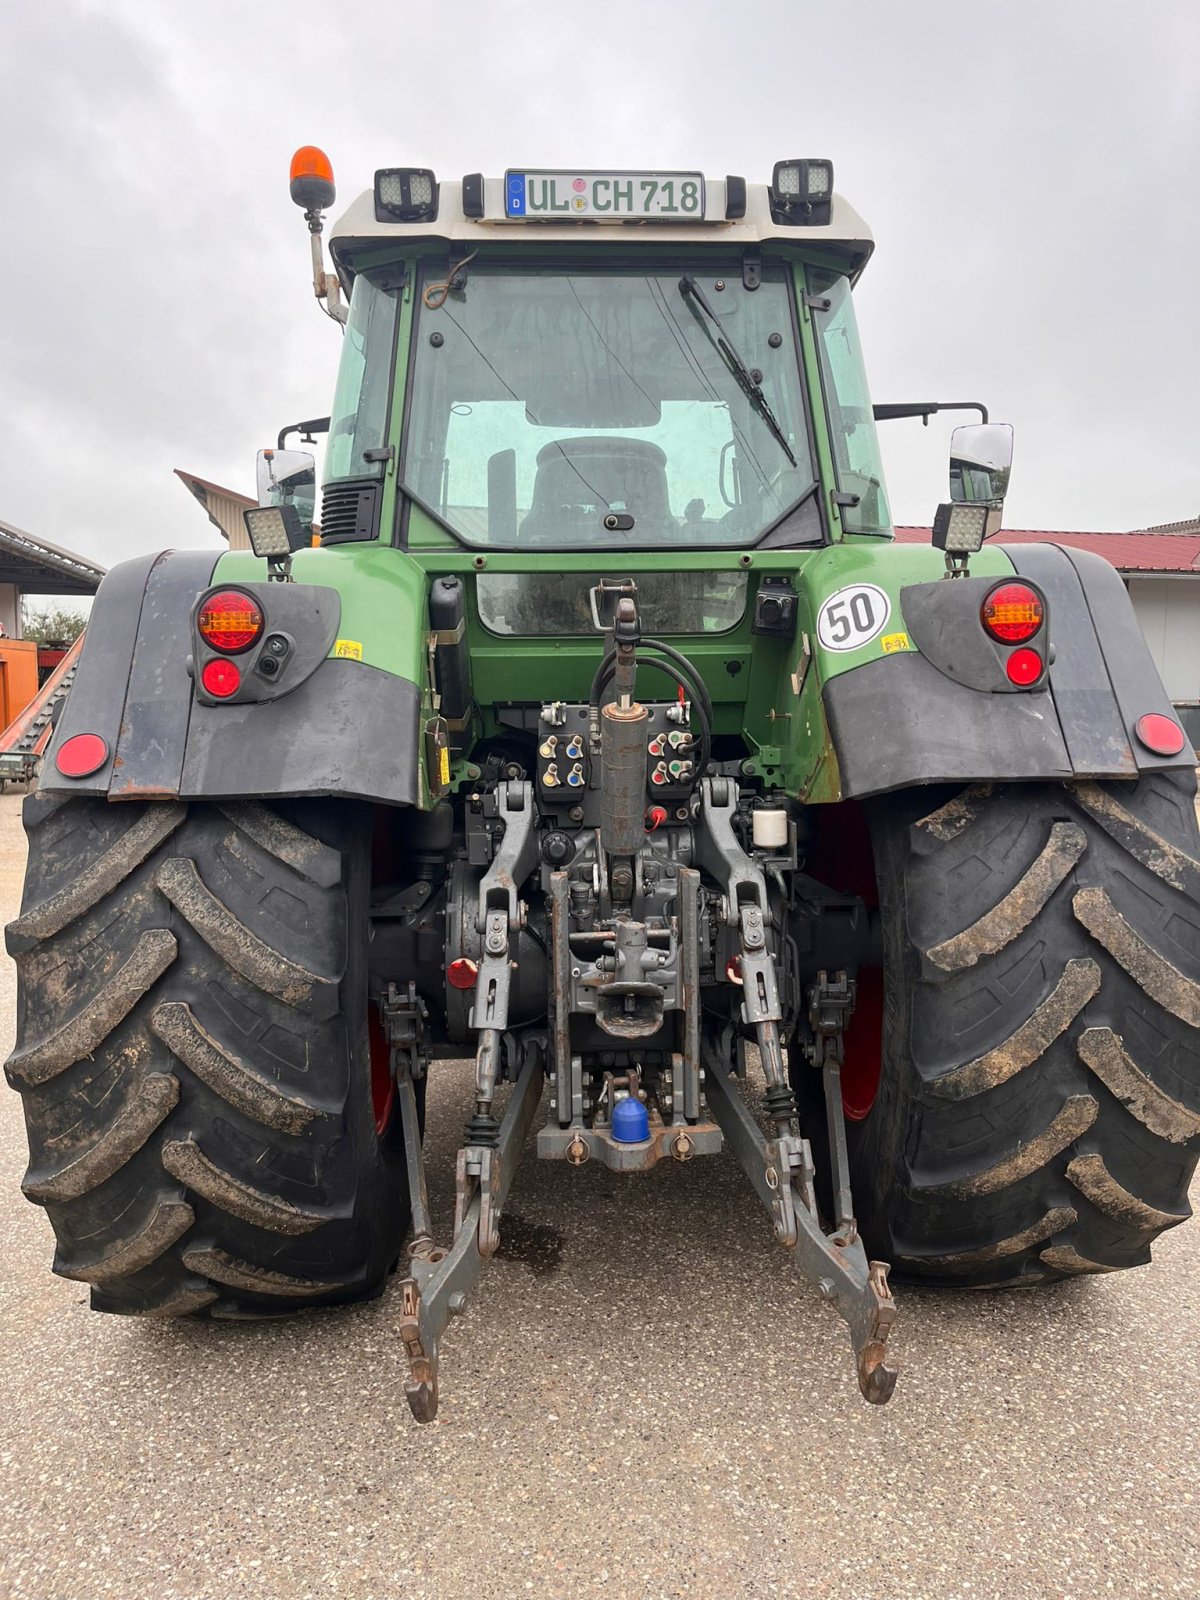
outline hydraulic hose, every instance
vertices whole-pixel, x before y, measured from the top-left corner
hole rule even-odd
[[[676,682],[693,703],[701,728],[696,772],[698,777],[705,772],[711,755],[713,728],[712,703],[702,679],[687,658],[673,648],[658,640],[643,638],[638,648],[659,652],[668,660],[647,659],[644,664],[657,667]],[[616,657],[614,650],[603,658],[595,675],[590,693],[589,707],[593,719],[597,719],[600,700],[615,672]]]

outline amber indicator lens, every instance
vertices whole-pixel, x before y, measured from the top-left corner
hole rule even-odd
[[[985,600],[981,609],[981,620],[984,627],[994,638],[1003,643],[1021,643],[1033,637],[1041,627],[1044,620],[1044,607],[1041,598],[1032,588],[1020,583],[1006,583],[992,590]]]
[[[251,598],[237,591],[221,591],[211,596],[202,603],[197,621],[198,628],[202,637],[212,648],[228,654],[240,652],[254,643],[263,631],[263,616],[260,609]]]

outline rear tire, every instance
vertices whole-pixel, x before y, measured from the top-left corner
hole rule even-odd
[[[23,1096],[31,1155],[23,1192],[46,1209],[57,1238],[54,1271],[89,1284],[94,1309],[162,1316],[268,1314],[377,1294],[399,1253],[409,1217],[400,1119],[379,1133],[372,1104],[366,966],[370,818],[352,805],[297,801],[284,811],[249,801],[190,806],[159,800],[140,805],[35,793],[24,804],[30,854],[21,916],[6,931],[19,974],[17,1040],[6,1074]]]
[[[1191,1215],[1186,1192],[1200,1152],[1200,858],[1192,773],[1163,772],[1130,783],[976,786],[955,795],[905,792],[873,803],[872,833],[885,948],[884,1068],[878,1097],[866,1119],[848,1125],[856,1209],[868,1252],[892,1262],[897,1276],[950,1285],[1029,1283],[1144,1264],[1157,1234]]]

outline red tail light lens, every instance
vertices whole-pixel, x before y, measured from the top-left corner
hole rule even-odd
[[[236,663],[225,659],[214,659],[205,664],[201,673],[201,681],[205,690],[216,698],[228,698],[238,691],[241,684],[241,673]]]
[[[59,750],[55,759],[58,769],[64,776],[78,778],[88,777],[100,769],[108,759],[109,749],[107,742],[99,735],[85,733],[73,736],[65,741]]]
[[[203,602],[196,623],[201,636],[210,647],[228,654],[240,652],[251,646],[263,631],[264,619],[260,609],[250,597],[237,591],[220,591]]]
[[[1173,719],[1162,714],[1150,713],[1140,717],[1135,725],[1135,731],[1140,742],[1154,753],[1165,756],[1175,756],[1183,750],[1186,740],[1183,728]]]
[[[1040,596],[1029,586],[1019,583],[1005,583],[992,590],[983,602],[980,615],[983,626],[992,637],[1003,643],[1022,643],[1033,637],[1041,627],[1044,620],[1044,607]]]
[[[1023,648],[1013,651],[1005,663],[1007,676],[1012,683],[1019,687],[1027,687],[1035,683],[1041,676],[1044,665],[1042,657],[1033,649]]]

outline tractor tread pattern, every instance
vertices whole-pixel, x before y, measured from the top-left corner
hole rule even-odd
[[[885,1019],[886,1064],[878,1103],[868,1120],[851,1128],[852,1175],[860,1229],[871,1255],[892,1260],[897,1276],[961,1287],[1032,1283],[1144,1265],[1155,1236],[1191,1215],[1187,1195],[1200,1150],[1200,859],[1192,772],[1146,772],[1136,781],[970,786],[932,808],[915,792],[874,802],[873,833],[890,987]]]
[[[322,1213],[305,1211],[243,1182],[208,1158],[194,1139],[165,1142],[162,1148],[162,1162],[165,1169],[187,1188],[217,1207],[267,1230],[287,1234],[307,1233],[320,1226],[326,1219]]]
[[[56,1236],[55,1273],[90,1285],[94,1309],[147,1316],[255,1315],[377,1294],[398,1256],[408,1215],[402,1128],[376,1133],[367,1054],[366,980],[365,918],[370,827],[353,803],[295,802],[286,818],[260,802],[183,806],[173,801],[122,804],[34,793],[24,807],[30,846],[24,905],[8,934],[18,967],[18,1031],[6,1072],[24,1100],[31,1158],[22,1189],[46,1211]]]
[[[1083,829],[1073,824],[1056,822],[1042,851],[1023,877],[1002,900],[968,928],[930,948],[927,952],[930,960],[947,972],[958,971],[1000,951],[1033,923],[1050,897],[1068,875],[1085,849],[1087,842]]]
[[[158,887],[207,944],[231,968],[260,989],[294,1007],[308,1000],[319,986],[329,987],[329,981],[283,956],[244,924],[205,884],[193,859],[173,858],[162,863],[155,878]]]
[[[275,1271],[235,1257],[217,1247],[185,1249],[182,1261],[189,1269],[214,1281],[255,1294],[282,1295],[307,1298],[328,1295],[342,1286],[333,1282],[320,1282]]]
[[[194,1223],[195,1215],[190,1205],[174,1199],[159,1201],[147,1220],[134,1232],[111,1243],[100,1256],[69,1262],[56,1258],[55,1271],[61,1276],[99,1284],[136,1273],[159,1259]]]
[[[154,1072],[146,1075],[128,1104],[117,1114],[94,1143],[55,1170],[41,1173],[28,1172],[21,1186],[26,1197],[38,1203],[63,1203],[86,1194],[109,1178],[137,1153],[178,1103],[180,1091],[179,1079],[170,1074]]]
[[[1076,917],[1153,1000],[1191,1028],[1200,1028],[1200,982],[1188,978],[1146,941],[1117,910],[1109,894],[1103,888],[1083,888],[1076,893],[1073,904]]]
[[[197,1078],[234,1108],[270,1129],[298,1135],[321,1113],[318,1107],[300,1097],[288,1094],[253,1071],[249,1065],[210,1035],[197,1021],[187,1002],[164,1002],[151,1012],[150,1029]]]
[[[186,814],[187,806],[166,803],[147,808],[127,832],[119,836],[112,846],[54,894],[17,918],[6,930],[7,948],[14,955],[29,949],[37,942],[59,932],[109,893],[178,828]]]
[[[971,1097],[1004,1083],[1042,1056],[1052,1042],[1061,1035],[1100,988],[1101,974],[1098,964],[1090,959],[1074,959],[1068,961],[1057,984],[1043,1003],[1001,1044],[980,1057],[939,1077],[931,1086],[934,1093],[953,1098]]]
[[[103,1042],[127,1016],[173,962],[179,949],[175,938],[168,930],[154,929],[142,934],[128,960],[85,1006],[54,1031],[14,1051],[5,1067],[10,1082],[34,1086],[46,1083],[80,1061],[92,1057]]]

